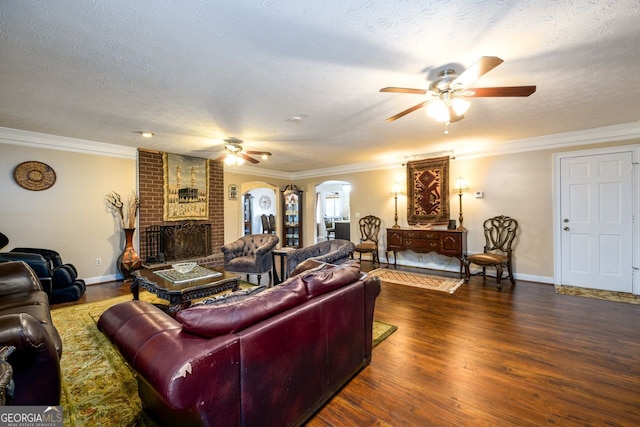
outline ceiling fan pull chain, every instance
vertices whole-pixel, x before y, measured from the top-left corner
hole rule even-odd
[[[447,121],[445,124],[445,129],[444,134],[447,135],[449,133],[448,128],[448,127],[450,123],[450,121]]]

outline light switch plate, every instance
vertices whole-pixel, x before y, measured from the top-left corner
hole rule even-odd
[[[481,191],[476,191],[475,194],[475,198],[482,198],[484,197],[484,193]]]

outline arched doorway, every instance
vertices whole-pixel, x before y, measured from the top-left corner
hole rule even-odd
[[[339,238],[350,240],[350,188],[350,183],[345,181],[333,181],[326,181],[316,186],[316,207],[315,211],[316,223],[316,242],[324,241],[328,239]],[[332,228],[336,231],[327,232],[327,228]]]
[[[263,217],[270,218],[270,216],[275,228],[272,233],[277,234],[278,202],[278,187],[264,182],[249,182],[241,184],[240,190],[243,207],[240,211],[240,218],[242,235],[253,234],[259,234],[271,231],[265,228],[266,224],[263,224]]]

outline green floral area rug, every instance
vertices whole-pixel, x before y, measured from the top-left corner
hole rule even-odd
[[[110,342],[97,328],[96,323],[102,313],[108,308],[118,303],[131,300],[131,294],[97,302],[60,308],[52,310],[53,322],[61,336],[63,344],[63,355],[61,361],[63,422],[64,426],[156,426],[155,422],[142,410],[142,405],[137,393],[137,383],[133,372]],[[379,322],[374,322],[373,331],[373,343],[374,347],[395,331],[397,327]],[[148,292],[144,291],[140,293],[140,300],[166,305],[167,302],[159,299]]]

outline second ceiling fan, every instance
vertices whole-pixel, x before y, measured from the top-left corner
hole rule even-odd
[[[536,86],[487,87],[481,88],[469,87],[480,77],[502,63],[502,59],[492,56],[484,56],[458,76],[454,69],[445,69],[438,74],[437,79],[430,84],[428,89],[422,89],[395,87],[387,87],[380,89],[380,92],[403,93],[427,95],[428,99],[386,119],[387,122],[391,122],[421,108],[425,107],[429,115],[437,121],[449,124],[464,119],[464,114],[471,104],[464,98],[475,97],[527,97],[536,91]]]
[[[215,159],[214,161],[223,161],[227,164],[242,164],[245,160],[256,165],[260,161],[250,156],[252,155],[259,155],[263,160],[267,159],[271,156],[271,152],[261,151],[244,151],[242,145],[243,141],[236,138],[229,138],[224,140],[225,144],[221,156]]]

